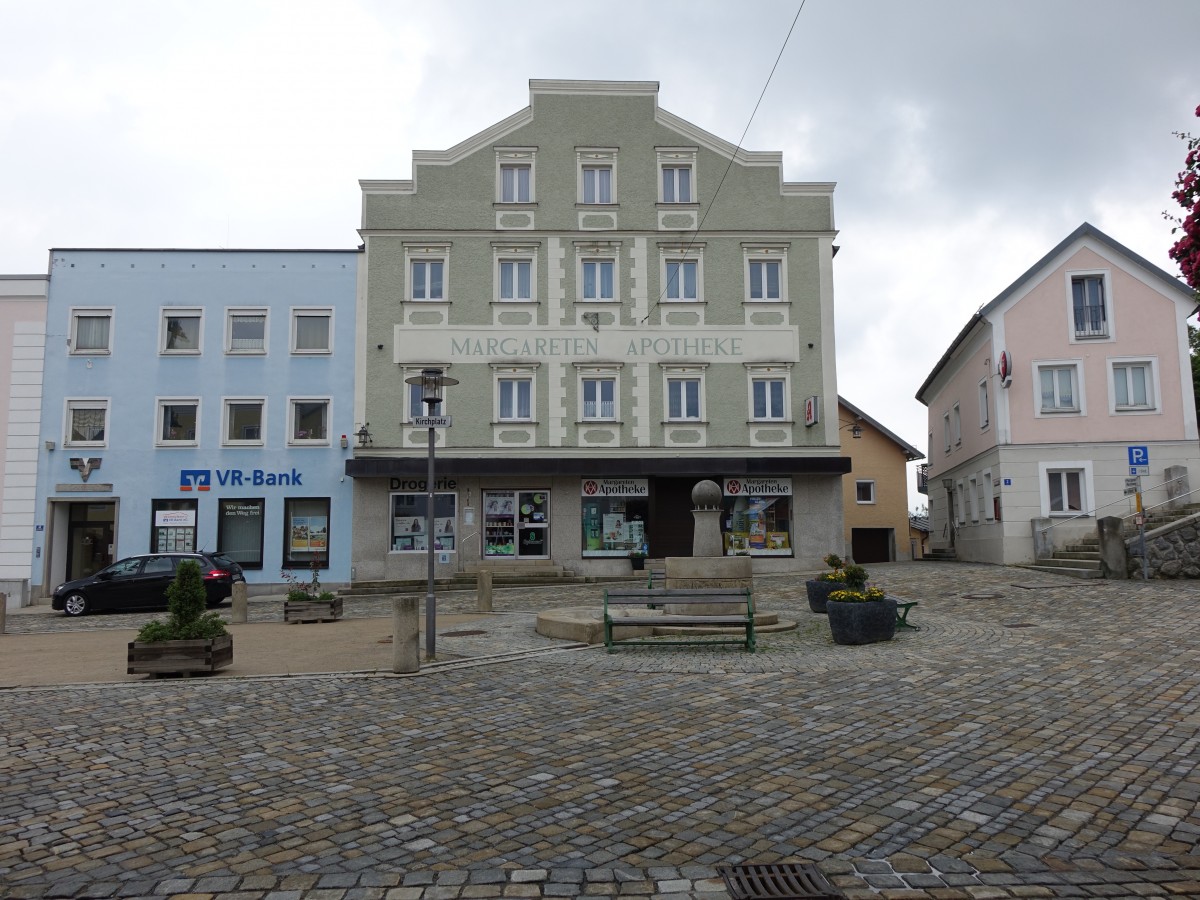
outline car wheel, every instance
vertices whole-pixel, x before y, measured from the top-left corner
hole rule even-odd
[[[90,605],[88,599],[83,595],[79,593],[71,593],[66,598],[64,602],[64,610],[67,616],[76,617],[84,615],[89,611]]]

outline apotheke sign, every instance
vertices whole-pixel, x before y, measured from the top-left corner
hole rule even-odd
[[[598,478],[596,479],[584,479],[581,486],[581,496],[588,497],[648,497],[648,479],[624,479]]]
[[[730,478],[724,479],[724,496],[792,496],[792,482],[790,478],[754,477],[746,478]]]

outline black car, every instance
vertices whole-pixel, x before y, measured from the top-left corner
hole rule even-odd
[[[231,595],[234,583],[246,581],[241,566],[222,553],[158,553],[133,556],[122,559],[89,576],[64,583],[53,589],[52,609],[63,611],[69,616],[81,616],[92,611],[112,609],[162,608],[167,605],[166,590],[175,577],[179,563],[188,560],[198,562],[206,589],[208,607],[215,607]]]

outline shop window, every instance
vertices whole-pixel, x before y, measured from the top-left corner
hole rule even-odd
[[[329,544],[330,530],[329,526],[331,502],[329,498],[285,498],[283,545],[283,564],[285,568],[309,566],[315,561],[319,569],[327,567],[330,549]]]
[[[581,544],[583,557],[627,557],[635,548],[650,553],[646,535],[646,524],[649,518],[649,505],[645,479],[607,482],[603,479],[585,479],[582,484],[582,501]]]
[[[195,552],[198,500],[185,500],[166,499],[152,501],[152,526],[150,548],[154,553],[171,552]]]
[[[762,556],[792,556],[791,536],[792,500],[791,495],[745,494],[723,497],[722,529],[724,549],[727,556],[739,555]]]
[[[263,550],[264,540],[265,498],[236,498],[218,500],[218,520],[217,543],[218,551],[237,562],[245,569],[262,569],[264,562]]]
[[[413,494],[398,494],[391,494],[391,551],[396,552],[428,552],[430,535],[428,511],[428,497],[427,493]],[[457,495],[453,493],[436,493],[434,497],[433,537],[433,550],[438,551],[453,552],[457,550]]]
[[[548,491],[537,490],[519,491],[484,491],[484,557],[489,558],[545,558],[549,556],[550,496]]]

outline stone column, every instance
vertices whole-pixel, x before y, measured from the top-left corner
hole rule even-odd
[[[1118,517],[1105,517],[1098,520],[1099,549],[1101,560],[1101,571],[1106,579],[1123,580],[1128,578],[1128,562],[1126,546],[1122,528],[1122,520]]]
[[[720,530],[722,488],[712,480],[705,480],[696,484],[692,491],[694,524],[693,557],[723,557],[724,553]]]
[[[232,594],[232,615],[231,620],[233,624],[246,624],[248,615],[247,586],[246,582],[238,582],[233,585]]]
[[[1173,510],[1197,501],[1194,497],[1188,496],[1190,489],[1189,485],[1188,470],[1186,466],[1170,466],[1165,469],[1165,476],[1167,481],[1166,490],[1168,501],[1167,508]]]
[[[477,608],[479,612],[492,612],[492,599],[493,573],[490,571],[479,571],[477,577]]]
[[[7,594],[3,592],[0,592],[0,634],[5,633],[6,623],[6,614]]]
[[[393,662],[392,669],[393,673],[417,673],[420,668],[419,650],[420,646],[420,631],[418,609],[418,601],[416,597],[398,597],[393,599]]]

